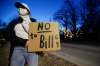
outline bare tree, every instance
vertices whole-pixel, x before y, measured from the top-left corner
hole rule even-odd
[[[55,19],[53,20],[58,20],[58,23],[59,21],[65,28],[66,29],[67,29],[71,31],[72,33],[72,30],[74,34],[75,33],[76,27],[76,19],[77,15],[76,17],[76,12],[75,8],[72,3],[72,0],[65,0],[64,3],[63,7],[60,7],[62,8],[55,13],[53,18]],[[60,21],[60,20],[61,20],[62,21]],[[68,34],[69,34],[69,33],[68,32]]]

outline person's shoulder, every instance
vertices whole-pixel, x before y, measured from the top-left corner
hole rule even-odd
[[[20,23],[23,21],[20,17],[15,17],[17,18],[12,19],[9,24],[10,25],[12,25]]]
[[[30,18],[32,22],[36,22],[37,20],[34,18]]]
[[[9,22],[8,26],[15,26],[17,24],[22,22],[23,20],[19,17],[17,17],[13,19]]]

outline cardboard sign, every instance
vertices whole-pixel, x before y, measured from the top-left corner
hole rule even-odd
[[[28,46],[28,52],[41,51],[53,51],[61,49],[60,48],[60,38],[59,34],[58,23],[56,22],[48,22],[50,23],[46,22],[31,22],[29,25],[29,40],[30,42]]]

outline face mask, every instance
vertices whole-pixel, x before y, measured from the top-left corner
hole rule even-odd
[[[24,16],[28,14],[28,13],[27,9],[23,8],[19,8],[19,15],[20,15]]]

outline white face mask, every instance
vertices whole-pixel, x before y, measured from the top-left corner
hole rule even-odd
[[[28,14],[28,10],[24,8],[19,8],[19,14],[23,16],[24,16]]]

